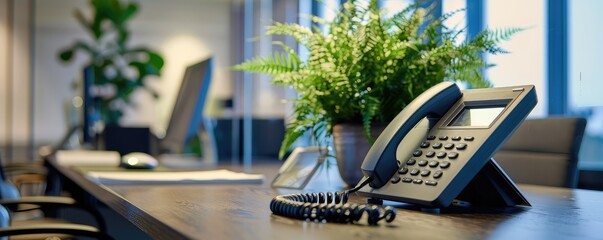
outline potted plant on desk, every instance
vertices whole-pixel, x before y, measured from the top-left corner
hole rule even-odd
[[[255,58],[235,66],[234,69],[271,75],[275,84],[290,87],[297,91],[297,98],[293,99],[294,117],[288,124],[280,152],[281,158],[296,139],[310,130],[319,143],[324,142],[332,135],[340,174],[347,184],[354,185],[362,178],[360,166],[371,144],[382,129],[413,99],[432,86],[443,81],[460,81],[474,88],[491,87],[479,71],[490,66],[479,56],[483,51],[494,54],[505,52],[497,46],[499,41],[506,39],[522,29],[485,30],[474,38],[459,44],[454,43],[460,32],[446,28],[442,23],[457,12],[448,13],[437,19],[430,19],[430,9],[412,5],[388,18],[384,17],[384,10],[379,8],[376,0],[371,0],[367,7],[355,1],[346,2],[332,23],[316,17],[311,18],[314,22],[327,25],[329,32],[323,33],[319,28],[311,29],[292,23],[276,23],[268,28],[267,35],[289,35],[309,50],[308,58],[303,60],[289,47],[279,42],[275,43],[283,47],[284,52],[275,52],[272,56]]]
[[[95,104],[88,104],[95,107],[100,122],[109,127],[105,129],[105,135],[115,133],[119,135],[128,135],[122,133],[128,129],[120,127],[120,120],[123,115],[123,110],[128,106],[134,106],[130,95],[139,89],[143,89],[151,93],[154,98],[159,98],[157,93],[146,85],[145,80],[150,76],[159,76],[164,63],[163,58],[156,52],[144,47],[132,47],[127,44],[131,34],[128,28],[129,22],[139,9],[138,4],[134,3],[123,4],[118,0],[90,0],[93,16],[87,19],[83,13],[77,8],[74,13],[75,17],[81,25],[91,36],[92,42],[79,40],[69,47],[60,52],[59,57],[63,62],[71,62],[76,52],[82,52],[88,55],[90,61],[84,67],[86,81],[91,82],[91,88],[84,90],[94,97]]]

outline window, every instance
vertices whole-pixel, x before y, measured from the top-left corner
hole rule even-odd
[[[568,98],[568,110],[570,114],[584,116],[588,121],[586,130],[580,153],[580,167],[587,168],[594,165],[603,166],[603,133],[603,99],[600,94],[603,87],[603,70],[600,59],[603,52],[603,27],[596,23],[603,22],[603,17],[600,13],[600,9],[603,9],[603,1],[595,0],[568,1]]]
[[[465,41],[466,37],[467,19],[467,10],[457,13],[443,23],[448,29],[452,29],[456,31],[460,31],[463,30],[461,34],[456,38],[456,44],[460,44]],[[442,1],[442,5],[443,13],[444,14],[456,11],[463,9],[466,9],[466,0],[448,0],[446,1]]]
[[[387,10],[385,17],[390,17],[394,14],[404,9],[414,2],[415,1],[409,0],[382,0],[380,3],[382,8]]]
[[[527,28],[523,31],[516,34],[508,41],[503,41],[500,46],[511,54],[489,55],[485,56],[488,62],[497,65],[485,71],[487,75],[496,87],[506,86],[535,84],[538,96],[538,104],[531,113],[530,117],[544,117],[546,113],[548,99],[547,94],[547,83],[545,73],[546,69],[545,60],[545,30],[546,24],[544,15],[546,7],[544,0],[535,1],[513,0],[505,1],[487,1],[484,27],[485,26],[490,29],[500,29],[508,27],[516,27]]]

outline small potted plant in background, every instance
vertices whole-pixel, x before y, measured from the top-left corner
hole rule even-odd
[[[149,76],[159,76],[164,63],[163,58],[156,52],[144,47],[131,47],[128,43],[130,32],[128,28],[128,23],[137,12],[139,8],[138,4],[131,2],[123,5],[119,0],[90,0],[92,16],[88,19],[79,8],[74,11],[74,16],[81,25],[91,37],[92,41],[79,40],[59,53],[59,58],[64,62],[69,62],[73,60],[76,52],[82,52],[87,54],[90,60],[84,68],[91,72],[88,77],[92,77],[93,90],[85,89],[95,95],[96,106],[103,124],[109,127],[119,127],[119,121],[122,116],[125,106],[133,104],[130,97],[136,90],[143,89],[150,92],[156,99],[160,96],[145,84],[145,79]]]
[[[483,52],[495,54],[505,52],[496,45],[522,29],[512,28],[497,30],[485,30],[475,37],[460,44],[455,43],[460,32],[445,27],[443,22],[457,12],[448,13],[437,19],[430,19],[430,9],[412,5],[388,18],[384,17],[385,10],[379,8],[376,0],[371,0],[368,6],[352,0],[345,3],[333,21],[329,22],[317,17],[312,18],[314,22],[328,26],[328,32],[324,33],[319,29],[310,29],[293,23],[276,23],[268,27],[267,35],[289,35],[309,50],[308,58],[303,60],[289,47],[280,42],[275,43],[283,47],[284,52],[275,52],[272,56],[255,58],[234,66],[234,69],[271,75],[274,84],[290,87],[297,91],[297,98],[293,100],[294,115],[288,124],[280,152],[281,158],[296,140],[309,130],[319,143],[326,143],[332,135],[340,175],[347,184],[354,185],[363,177],[359,167],[378,133],[371,133],[374,128],[383,128],[410,102],[427,89],[443,81],[460,81],[474,88],[491,87],[491,83],[479,73],[482,69],[490,66],[479,56]]]

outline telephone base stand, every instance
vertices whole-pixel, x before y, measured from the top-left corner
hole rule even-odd
[[[486,164],[471,181],[461,192],[453,202],[453,205],[457,206],[476,207],[500,207],[523,206],[532,206],[519,190],[512,180],[496,162],[493,158],[490,158]]]
[[[421,211],[422,212],[436,214],[440,214],[441,212],[441,208],[433,207],[435,208],[423,207],[420,209]]]

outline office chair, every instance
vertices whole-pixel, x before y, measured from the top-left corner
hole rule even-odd
[[[0,205],[0,240],[8,239],[10,235],[12,240],[21,236],[26,238],[24,239],[62,239],[64,238],[71,239],[75,237],[85,237],[106,240],[111,240],[113,238],[97,228],[87,225],[64,223],[55,223],[33,224],[22,226],[10,226],[10,213],[4,206]]]
[[[112,239],[106,233],[106,226],[101,214],[94,208],[78,203],[73,199],[68,197],[46,196],[32,196],[22,197],[16,187],[7,180],[1,164],[0,165],[0,228],[0,236],[5,236],[46,233],[53,234],[59,233],[73,235],[92,237],[100,239]],[[67,223],[59,219],[38,219],[19,221],[11,221],[11,216],[15,213],[37,210],[44,212],[52,211],[58,208],[68,208],[66,207],[85,210],[89,214],[95,219],[98,227],[86,225]],[[0,163],[2,162],[0,157]]]
[[[8,180],[14,184],[21,193],[22,196],[26,187],[29,187],[29,194],[36,195],[43,195],[45,192],[47,176],[47,170],[42,161],[10,163],[4,163],[1,161],[3,169],[1,173],[4,180]],[[68,147],[74,147],[70,142],[73,136],[77,136],[77,131],[81,129],[81,124],[70,128],[57,144],[53,145],[43,146],[38,149],[38,156],[45,160],[48,156],[54,155],[59,150]],[[80,145],[75,147],[81,147]]]
[[[523,123],[511,137],[500,149],[493,157],[505,171],[515,182],[520,183],[573,188],[577,187],[578,175],[578,156],[582,141],[586,125],[586,119],[582,118],[546,118],[542,119],[527,119]]]

